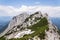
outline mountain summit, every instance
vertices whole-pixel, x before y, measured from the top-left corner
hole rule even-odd
[[[60,40],[60,35],[58,34],[58,30],[56,26],[53,24],[52,23],[49,18],[47,13],[43,14],[40,12],[36,12],[30,15],[27,13],[23,13],[17,16],[13,17],[5,31],[0,34],[0,38],[1,36],[0,40]]]

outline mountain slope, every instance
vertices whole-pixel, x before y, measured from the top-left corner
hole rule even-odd
[[[25,18],[29,16],[30,15],[24,13],[22,14],[21,14],[15,17],[13,17],[5,31],[0,34],[0,37],[4,35],[10,30],[14,27],[15,24],[18,25],[18,23],[22,23],[23,21],[21,20],[25,20]],[[16,21],[17,19],[17,23]],[[23,18],[23,19],[22,19],[22,18]]]
[[[43,14],[43,16],[41,12],[36,12],[33,14],[29,15],[25,13],[24,15],[24,13],[17,16],[13,18],[9,24],[8,28],[3,32],[1,36],[3,36],[3,34],[6,39],[6,40],[10,39],[8,40],[60,40],[59,37],[59,35],[57,31],[58,31],[57,27],[54,25],[52,23],[49,19],[47,14]],[[7,30],[9,31],[6,31]]]

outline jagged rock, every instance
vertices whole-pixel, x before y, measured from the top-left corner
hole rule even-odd
[[[24,13],[21,14],[17,16],[13,17],[5,31],[0,34],[0,37],[4,35],[9,31],[10,33],[13,29],[14,28],[15,29],[17,25],[21,25],[29,15],[30,14]]]

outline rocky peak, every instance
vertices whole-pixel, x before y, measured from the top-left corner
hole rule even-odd
[[[1,34],[0,33],[1,36],[6,35],[3,37],[6,37],[6,39],[15,40],[17,40],[18,37],[18,40],[60,40],[59,37],[59,35],[57,31],[58,31],[57,27],[54,25],[52,23],[48,17],[48,14],[46,13],[42,15],[42,13],[40,12],[35,12],[35,13],[30,15],[25,13],[21,14],[17,16],[13,17],[9,24],[8,28]]]

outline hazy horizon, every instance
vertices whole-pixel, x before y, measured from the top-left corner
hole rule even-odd
[[[26,0],[0,0],[0,16],[14,16],[18,15],[23,12],[30,12],[41,11],[43,13],[48,13],[49,17],[60,17],[60,0],[28,0],[30,1]]]

